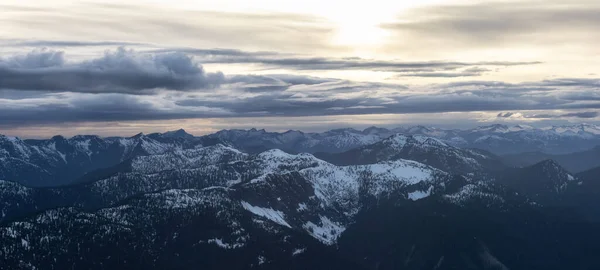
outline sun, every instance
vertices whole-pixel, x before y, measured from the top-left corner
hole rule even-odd
[[[387,31],[381,28],[377,24],[365,23],[358,21],[340,23],[333,37],[332,43],[336,45],[363,46],[369,47],[383,44],[389,35]]]
[[[345,8],[334,9],[327,14],[323,14],[334,24],[336,28],[331,42],[336,45],[349,46],[368,47],[380,45],[385,41],[389,34],[386,30],[379,26],[387,21],[392,20],[397,9],[393,9],[383,12],[380,9],[367,6],[360,2],[350,2],[343,5]]]

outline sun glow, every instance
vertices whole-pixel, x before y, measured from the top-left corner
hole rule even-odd
[[[382,23],[392,22],[403,12],[409,9],[443,1],[445,0],[422,0],[418,1],[406,0],[398,0],[394,1],[386,0],[357,1],[337,0],[324,1],[320,0],[291,1],[283,0],[261,0],[251,1],[229,0],[213,1],[209,4],[205,1],[175,0],[137,0],[141,1],[150,1],[163,4],[168,3],[172,6],[183,8],[239,11],[246,12],[258,12],[262,13],[277,12],[304,14],[310,14],[327,20],[333,23],[334,31],[331,41],[333,44],[342,46],[373,47],[382,44],[389,36],[388,32],[380,27]]]

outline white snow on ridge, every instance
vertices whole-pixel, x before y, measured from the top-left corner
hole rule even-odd
[[[216,238],[214,239],[210,239],[206,242],[211,243],[213,243],[220,247],[224,249],[234,249],[243,247],[245,245],[242,243],[235,243],[231,244],[225,243],[222,239]]]
[[[462,205],[463,203],[468,201],[474,198],[482,198],[491,200],[503,203],[505,199],[495,194],[486,192],[478,186],[474,184],[468,184],[460,189],[458,192],[442,196],[449,201],[458,205]]]
[[[80,141],[76,141],[74,146],[79,150],[85,153],[86,155],[91,156],[92,153],[90,149],[90,139],[86,139],[88,140]]]
[[[422,199],[427,197],[431,195],[431,193],[433,190],[433,186],[430,186],[427,191],[422,191],[420,190],[409,193],[408,196],[409,199],[414,201]]]
[[[430,178],[433,171],[422,164],[417,162],[405,160],[397,160],[399,161],[377,163],[379,164],[364,165],[365,169],[370,171],[376,174],[387,174],[401,178],[402,178],[405,183],[410,184],[415,184],[427,179]]]
[[[321,225],[318,225],[310,221],[303,225],[303,228],[312,236],[318,240],[325,244],[330,245],[334,244],[339,236],[344,232],[346,228],[341,225],[334,222],[323,216],[320,216]]]
[[[304,211],[308,209],[307,205],[304,203],[299,203],[298,206],[297,210],[296,208],[297,212],[299,212]]]
[[[297,248],[299,249],[295,249],[292,254],[294,256],[296,256],[305,252],[306,250],[306,248],[301,248],[303,249]]]
[[[271,208],[266,208],[255,206],[250,205],[248,202],[242,201],[241,202],[242,206],[247,210],[254,214],[270,220],[276,223],[286,227],[291,228],[291,227],[285,220],[285,216],[283,212],[275,210]]]

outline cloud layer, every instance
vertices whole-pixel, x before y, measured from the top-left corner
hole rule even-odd
[[[159,89],[182,90],[191,90],[216,87],[224,81],[223,73],[206,73],[203,68],[190,57],[181,53],[155,54],[142,54],[120,47],[114,51],[106,51],[102,57],[79,62],[66,62],[63,52],[44,49],[34,51],[27,54],[0,59],[0,89],[67,92],[110,93],[122,93],[141,94],[149,90]]]
[[[373,82],[362,82],[288,74],[272,74],[268,75],[207,73],[194,56],[179,52],[138,52],[120,47],[115,50],[107,51],[100,57],[77,61],[67,60],[64,52],[45,49],[39,49],[29,53],[4,57],[0,62],[0,125],[6,126],[72,122],[207,118],[222,117],[283,117],[353,115],[510,111],[498,114],[497,118],[513,118],[515,111],[531,111],[568,110],[560,114],[530,114],[523,118],[548,119],[579,118],[592,119],[598,116],[595,110],[600,108],[600,79],[565,78],[519,83],[509,83],[497,81],[463,81],[441,84],[407,85]],[[240,50],[213,50],[223,55],[248,55]],[[401,68],[408,68],[405,64],[373,63],[360,64]],[[349,59],[334,63],[342,66],[350,63],[364,63],[357,59]],[[483,67],[462,68],[464,72],[484,72]],[[324,58],[316,63],[333,63]],[[414,66],[426,70],[425,63]],[[451,63],[456,66],[468,66],[458,63]],[[447,65],[439,63],[427,63],[433,65]]]

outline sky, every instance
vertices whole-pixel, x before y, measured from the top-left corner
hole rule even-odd
[[[600,2],[589,0],[498,0],[345,1],[229,0],[212,1],[172,0],[84,1],[4,0],[0,3],[0,83],[0,134],[30,138],[56,135],[95,134],[106,136],[159,132],[181,128],[198,135],[233,128],[264,128],[275,132],[293,129],[316,131],[345,127],[426,125],[463,128],[497,123],[542,126],[600,122],[600,15]]]

